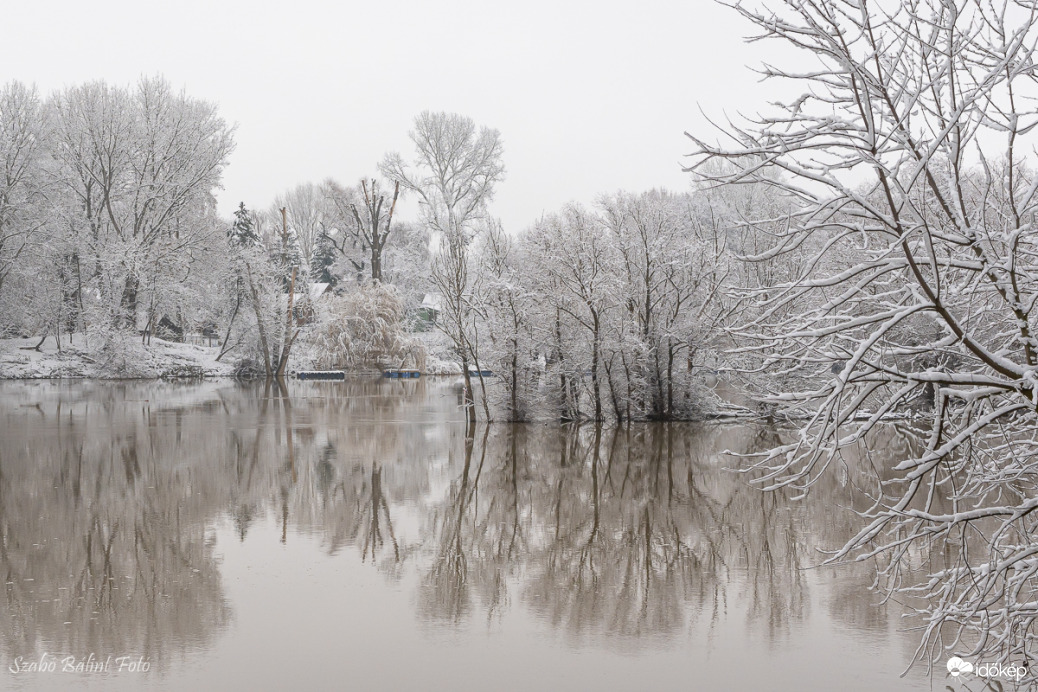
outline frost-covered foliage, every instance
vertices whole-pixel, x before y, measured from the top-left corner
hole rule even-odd
[[[209,330],[221,346],[220,358],[237,363],[236,373],[241,377],[265,376],[279,378],[287,372],[293,345],[298,337],[307,331],[313,308],[297,235],[285,225],[276,233],[264,227],[242,203],[220,245],[225,262],[213,270],[211,277],[217,304],[211,311]]]
[[[522,247],[516,240],[505,234],[499,225],[493,223],[481,239],[479,250],[479,269],[475,293],[479,309],[474,311],[480,320],[469,341],[474,344],[474,360],[479,371],[489,369],[499,375],[504,388],[498,392],[496,404],[506,418],[520,421],[533,419],[542,414],[547,405],[540,390],[541,373],[535,362],[536,344],[533,326],[537,307],[535,290],[529,278]],[[484,391],[486,383],[481,380]]]
[[[298,268],[301,273],[310,274],[319,257],[321,236],[329,220],[330,208],[320,187],[312,183],[306,183],[297,186],[277,196],[262,218],[258,225],[267,231],[268,237],[264,239],[267,247],[279,247],[283,244],[281,238],[282,231],[290,236],[282,261],[287,264]]]
[[[160,324],[174,324],[177,334],[198,330],[212,317],[211,276],[222,260],[213,238],[223,233],[215,214],[213,195],[232,147],[231,131],[210,104],[176,92],[163,79],[142,79],[133,89],[120,88],[97,82],[71,87],[44,100],[15,82],[0,90],[0,179],[0,330],[7,334],[90,333],[93,339],[113,340],[116,331],[154,333]]]
[[[0,314],[9,316],[0,318],[0,335],[19,330],[19,322],[31,316],[18,309],[18,302],[30,294],[24,291],[24,285],[32,275],[34,265],[52,260],[40,247],[45,234],[44,219],[37,210],[44,201],[48,175],[44,165],[47,158],[46,144],[50,127],[43,104],[35,90],[13,81],[0,89]],[[54,306],[46,306],[41,312],[53,317],[57,311]]]
[[[272,262],[297,267],[297,280],[324,283],[344,291],[374,280],[395,284],[403,291],[408,308],[416,307],[424,292],[429,292],[430,248],[429,230],[425,225],[394,218],[396,198],[402,193],[391,183],[387,184],[376,179],[363,180],[355,186],[345,186],[330,178],[320,184],[306,183],[280,194],[266,211],[250,215],[250,231],[270,252]],[[283,235],[290,239],[286,246]]]
[[[424,369],[425,353],[420,341],[405,330],[405,315],[404,302],[398,290],[389,284],[373,283],[341,296],[332,296],[320,302],[319,319],[313,338],[311,359],[320,367],[354,370],[388,367],[410,367]]]
[[[756,461],[766,487],[808,488],[858,442],[872,443],[881,420],[892,415],[910,416],[918,440],[893,469],[879,469],[864,527],[834,558],[876,558],[887,588],[919,597],[923,641],[918,652],[920,660],[944,659],[951,651],[988,661],[1031,663],[1036,652],[1038,503],[1038,319],[1038,249],[1033,222],[1038,210],[1038,181],[1029,164],[1037,115],[1038,77],[1032,60],[1038,25],[1033,3],[925,0],[873,7],[847,0],[831,2],[772,1],[775,13],[735,7],[763,33],[811,54],[812,71],[787,73],[771,67],[767,73],[801,83],[803,95],[731,132],[731,150],[698,139],[698,173],[716,183],[753,183],[800,202],[794,213],[778,219],[762,209],[748,222],[771,241],[754,259],[770,262],[785,255],[792,272],[753,292],[758,308],[738,332],[746,341],[745,356],[776,384],[768,400],[805,419],[798,440],[769,450]],[[730,168],[703,166],[723,159]]]
[[[335,246],[344,256],[348,256],[360,276],[366,268],[372,281],[384,281],[383,261],[393,227],[393,221],[400,190],[399,182],[393,184],[391,198],[384,190],[377,179],[361,180],[358,188],[345,188],[332,180],[326,181],[323,187],[326,198],[334,209],[334,218],[338,232],[338,238],[331,237]],[[348,248],[356,251],[350,253]]]
[[[723,289],[733,261],[726,249],[727,234],[694,195],[654,191],[638,195],[623,192],[601,198],[594,210],[572,205],[544,218],[514,240],[492,224],[479,237],[468,301],[474,321],[468,340],[473,360],[499,374],[506,393],[501,398],[505,417],[520,419],[546,416],[568,420],[584,418],[603,420],[692,418],[708,412],[713,398],[702,385],[704,375],[717,369],[724,323],[730,312]]]
[[[438,326],[451,338],[462,365],[465,399],[471,421],[475,415],[470,363],[472,358],[478,358],[478,345],[474,344],[476,315],[473,310],[472,300],[470,247],[487,221],[487,206],[494,193],[495,186],[504,177],[503,148],[499,131],[486,127],[478,127],[472,119],[458,114],[425,111],[417,116],[410,137],[415,147],[415,160],[409,164],[397,153],[388,154],[380,166],[382,174],[419,198],[422,221],[431,232],[437,248],[433,255],[432,282],[442,297]]]
[[[231,226],[228,230],[228,242],[233,247],[254,247],[260,244],[261,240],[257,231],[255,222],[250,212],[245,206],[244,202],[241,202],[238,209],[234,212],[234,220]]]

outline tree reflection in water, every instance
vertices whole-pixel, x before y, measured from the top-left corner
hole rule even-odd
[[[45,646],[71,651],[141,651],[159,666],[174,653],[205,647],[230,621],[212,535],[223,521],[243,543],[257,521],[276,524],[283,543],[302,533],[319,537],[330,557],[347,550],[398,582],[415,585],[419,617],[451,627],[474,618],[493,622],[519,607],[576,642],[606,637],[634,647],[726,622],[735,613],[745,613],[748,629],[773,640],[785,637],[809,615],[811,581],[804,570],[822,561],[819,549],[840,546],[856,528],[854,488],[875,489],[882,459],[846,457],[843,473],[825,474],[810,497],[796,502],[786,491],[762,493],[726,467],[736,461],[723,451],[746,452],[772,445],[780,433],[766,425],[633,424],[620,427],[512,425],[466,427],[445,385],[421,380],[404,382],[292,383],[286,387],[230,384],[4,384],[0,391],[0,565],[5,584],[0,620],[3,654],[31,656]],[[837,618],[858,629],[889,627],[867,586],[868,564],[842,571],[822,600]],[[891,429],[889,446],[913,444],[911,435]]]
[[[688,599],[696,593],[719,604],[723,560],[700,519],[712,510],[713,501],[688,502],[689,491],[675,480],[673,434],[664,428],[648,427],[638,429],[567,428],[562,436],[543,428],[527,431],[521,453],[514,426],[503,436],[493,436],[491,458],[504,461],[488,471],[484,485],[470,492],[489,495],[483,514],[472,509],[471,554],[492,557],[493,565],[474,564],[470,572],[475,579],[489,577],[496,588],[494,602],[502,600],[501,587],[513,574],[522,573],[522,600],[551,623],[574,634],[605,631],[628,635],[669,632],[684,625]],[[522,552],[492,550],[504,533],[525,536]],[[465,505],[458,501],[458,518],[453,525],[460,528]],[[462,553],[460,534],[455,541]],[[508,452],[496,454],[498,445]]]
[[[785,636],[808,615],[808,569],[823,561],[819,549],[837,545],[854,529],[853,512],[839,522],[840,504],[849,509],[855,501],[847,481],[832,480],[808,498],[796,502],[789,492],[762,493],[748,484],[748,479],[725,468],[731,461],[722,450],[747,451],[775,430],[716,425],[641,424],[608,429],[596,427],[493,426],[465,439],[462,468],[428,525],[421,541],[438,546],[419,608],[425,617],[456,622],[478,607],[490,618],[514,595],[541,618],[575,638],[613,636],[634,640],[673,635],[703,622],[708,626],[725,618],[733,601],[743,603],[751,627],[773,639]],[[875,611],[876,595],[868,592],[868,565],[859,565],[843,576],[844,589],[832,610],[860,628],[862,613]],[[870,466],[862,464],[852,472],[859,487],[877,483]],[[886,628],[886,620],[874,615],[872,625]]]
[[[166,663],[170,649],[204,646],[214,631],[226,626],[230,614],[222,595],[218,568],[205,522],[221,510],[222,496],[219,483],[185,459],[210,460],[206,450],[213,438],[196,429],[186,412],[162,410],[126,385],[109,385],[47,397],[31,406],[17,406],[5,397],[0,435],[0,571],[5,585],[0,603],[0,634],[4,654],[33,656],[42,641],[50,652],[138,652],[158,668]],[[54,385],[36,385],[56,394]]]

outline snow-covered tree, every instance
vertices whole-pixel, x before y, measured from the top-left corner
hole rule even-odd
[[[794,441],[770,449],[757,460],[764,486],[809,488],[853,446],[874,440],[888,416],[913,414],[920,443],[869,489],[873,507],[863,514],[865,525],[834,557],[877,558],[888,587],[924,597],[922,658],[941,657],[952,651],[1002,661],[1033,656],[1036,577],[1035,461],[1038,450],[1038,351],[1034,308],[1038,298],[1038,252],[1032,220],[1038,211],[1038,181],[1027,165],[1037,114],[1038,76],[1033,61],[1038,25],[1033,3],[1013,0],[868,4],[854,0],[766,2],[772,9],[735,8],[768,37],[808,54],[810,69],[764,68],[767,75],[798,84],[802,93],[786,104],[728,131],[730,148],[696,136],[696,171],[715,183],[763,185],[801,203],[782,220],[761,213],[759,228],[774,233],[770,247],[755,256],[762,261],[812,249],[788,277],[757,291],[758,311],[740,331],[778,382],[800,381],[799,391],[772,390],[770,400],[807,417]],[[917,551],[936,542],[959,547],[917,575]],[[735,169],[706,167],[719,159]]]
[[[505,386],[505,399],[502,403],[508,420],[522,421],[535,417],[538,398],[536,391],[539,381],[535,360],[536,345],[533,323],[537,316],[536,289],[532,281],[522,245],[503,231],[499,223],[489,225],[478,251],[478,265],[481,276],[473,299],[480,318],[477,333],[482,334],[479,369],[486,367],[499,374]]]
[[[343,296],[330,296],[319,306],[320,319],[314,339],[315,361],[322,367],[357,369],[410,366],[420,368],[424,366],[424,351],[420,342],[405,331],[404,324],[404,302],[399,290],[390,285],[374,282]]]
[[[215,216],[213,195],[233,146],[232,131],[217,114],[215,106],[174,91],[165,80],[145,78],[132,91],[97,82],[68,89],[53,99],[61,181],[76,213],[67,219],[87,253],[107,317],[113,326],[132,329],[138,327],[139,307],[183,280],[193,252],[204,252],[221,225]]]
[[[478,128],[472,119],[456,114],[426,111],[417,116],[410,137],[415,147],[415,161],[410,166],[396,153],[388,154],[379,167],[384,176],[418,196],[422,221],[431,231],[438,248],[433,261],[433,280],[443,298],[443,307],[438,324],[452,340],[461,361],[471,421],[475,414],[472,404],[472,386],[469,370],[472,355],[471,324],[469,246],[485,225],[487,206],[493,195],[495,185],[503,178],[502,145],[499,131],[485,127]]]
[[[424,294],[432,290],[430,235],[427,228],[421,223],[401,220],[394,224],[393,242],[384,249],[382,260],[382,272],[384,281],[395,285],[403,291],[409,309],[416,308],[415,301],[420,302]]]
[[[227,296],[223,303],[225,307],[224,316],[216,321],[224,325],[220,352],[217,361],[249,341],[249,335],[252,330],[247,317],[249,311],[242,308],[248,305],[251,297],[246,275],[249,268],[248,263],[257,264],[262,254],[262,243],[251,213],[242,201],[234,214],[234,220],[227,232],[227,257],[230,261],[225,263],[225,270],[222,276],[219,271],[214,273],[222,279],[215,293]]]
[[[355,263],[360,270],[366,259],[371,281],[378,282],[383,281],[383,261],[390,235],[393,230],[393,219],[399,194],[400,182],[394,182],[392,197],[388,198],[377,179],[361,180],[359,190],[344,188],[333,180],[326,181],[324,185],[325,194],[332,203],[336,211],[335,219],[336,227],[343,231],[336,241],[336,246],[342,254],[347,255],[347,244],[357,249],[362,256]]]
[[[38,244],[46,217],[38,212],[44,204],[45,186],[45,172],[44,161],[49,153],[46,149],[48,142],[46,113],[35,89],[15,81],[0,87],[0,300],[3,300],[5,278],[24,260],[26,251]],[[0,332],[6,326],[0,322]]]
[[[254,247],[260,244],[260,238],[254,221],[251,213],[245,206],[244,202],[241,202],[238,209],[234,213],[234,221],[228,231],[228,239],[230,244],[235,247]]]
[[[700,402],[692,393],[694,368],[716,355],[725,309],[723,299],[732,261],[727,248],[727,234],[711,216],[706,201],[697,195],[679,195],[657,190],[637,195],[623,192],[601,198],[599,204],[617,254],[620,278],[618,300],[625,308],[625,333],[620,333],[622,377],[610,373],[611,381],[627,381],[627,403],[636,403],[638,415],[662,419],[689,416]]]
[[[267,226],[279,234],[287,227],[288,231],[293,237],[293,252],[298,256],[290,261],[303,273],[310,275],[312,266],[318,252],[321,239],[324,235],[330,221],[333,211],[321,186],[308,182],[297,186],[277,196],[265,214]]]
[[[728,250],[726,230],[708,212],[708,201],[697,194],[675,194],[657,190],[639,194],[621,192],[602,197],[592,209],[573,204],[544,217],[512,242],[492,231],[481,236],[476,255],[471,305],[479,316],[475,331],[494,347],[488,352],[497,369],[512,373],[510,415],[544,415],[544,403],[563,419],[686,419],[699,414],[705,402],[701,369],[715,369],[731,308],[725,290],[734,262]],[[525,387],[519,387],[518,370],[527,374]]]
[[[603,420],[603,346],[606,324],[617,307],[615,284],[618,274],[611,241],[600,217],[575,204],[567,205],[559,214],[546,217],[534,227],[527,240],[531,247],[530,251],[541,271],[541,293],[556,314],[548,324],[553,326],[556,353],[552,361],[559,378],[562,414],[565,418],[579,417],[579,406],[574,394],[578,388],[586,389],[592,403],[593,420]],[[565,347],[566,339],[574,345],[573,349]]]

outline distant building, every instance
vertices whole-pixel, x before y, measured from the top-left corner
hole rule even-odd
[[[312,302],[316,302],[329,288],[332,284],[328,283],[311,283],[310,286],[309,297]]]
[[[443,298],[441,294],[437,293],[427,293],[424,297],[418,309],[419,316],[423,319],[431,323],[436,323],[438,316],[442,310]]]

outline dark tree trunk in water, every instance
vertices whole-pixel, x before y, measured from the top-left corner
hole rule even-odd
[[[602,409],[601,392],[599,378],[600,328],[599,316],[597,311],[592,311],[593,319],[593,335],[592,352],[591,375],[594,396],[595,414],[595,421],[599,422],[603,420]]]
[[[293,268],[290,281],[285,327],[282,343],[282,349],[276,369],[275,376],[279,381],[283,379],[286,371],[291,349],[295,339],[299,332],[298,328],[292,334],[293,318],[294,288],[296,277],[296,269]]]
[[[474,399],[474,393],[472,387],[471,375],[469,369],[470,363],[467,350],[463,347],[461,351],[464,385],[464,404],[469,425],[474,425],[476,421],[476,417]],[[464,336],[462,331],[460,343],[464,343]]]

